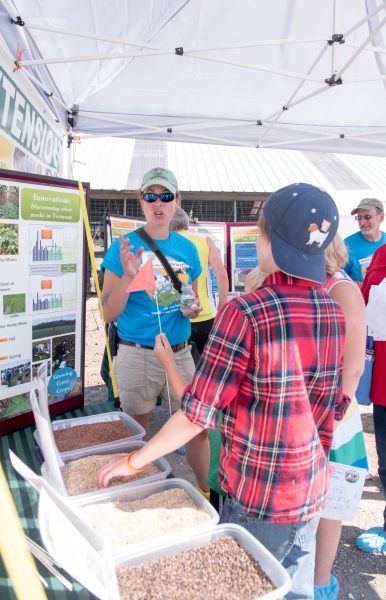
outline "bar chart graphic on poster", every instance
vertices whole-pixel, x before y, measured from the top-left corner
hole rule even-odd
[[[30,246],[30,264],[54,262],[55,263],[75,263],[77,255],[77,232],[76,228],[70,227],[51,227],[36,225],[31,225],[29,230]]]

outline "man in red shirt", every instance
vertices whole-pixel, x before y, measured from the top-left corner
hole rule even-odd
[[[386,394],[384,380],[384,374],[386,362],[386,339],[374,339],[374,362],[371,386],[371,400],[373,404],[373,418],[375,439],[378,462],[378,471],[382,488],[386,500]],[[379,306],[379,300],[371,299],[370,292],[372,286],[379,286],[386,278],[386,245],[382,245],[374,254],[364,280],[362,290],[366,305],[371,304],[373,309],[375,304],[378,315],[379,321],[384,323],[385,316]],[[383,513],[383,525],[371,528],[359,536],[356,540],[356,545],[365,552],[386,552],[386,504]],[[379,290],[384,289],[382,285]]]
[[[269,275],[260,289],[231,300],[219,311],[191,384],[186,387],[174,366],[172,353],[164,336],[158,337],[155,352],[167,371],[171,385],[182,398],[182,407],[149,443],[127,459],[114,459],[100,471],[99,485],[107,485],[111,478],[137,472],[150,462],[187,442],[205,428],[216,428],[219,411],[223,413],[221,431],[222,443],[219,472],[219,487],[227,494],[221,520],[243,525],[269,549],[290,573],[293,590],[285,597],[312,599],[314,591],[314,559],[315,537],[320,511],[327,496],[329,481],[328,462],[334,419],[341,419],[349,402],[343,395],[341,383],[344,336],[344,319],[341,310],[319,285],[326,277],[324,250],[332,240],[338,228],[338,213],[335,203],[326,192],[307,184],[294,184],[277,191],[268,198],[259,221],[260,234],[256,245],[260,268]]]

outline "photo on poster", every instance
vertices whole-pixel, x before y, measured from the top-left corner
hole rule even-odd
[[[0,400],[0,420],[6,419],[29,411],[31,410],[31,406],[29,398],[30,394],[28,393],[22,393],[24,394],[19,394],[6,399]]]
[[[45,340],[42,340],[32,345],[32,363],[40,362],[47,359],[51,358],[51,342],[50,338]]]
[[[60,336],[52,339],[52,367],[53,373],[60,368],[68,367],[74,369],[75,369],[75,335],[68,335],[64,336]]]
[[[19,188],[15,186],[4,185],[0,185],[0,219],[17,220],[19,217]]]
[[[44,362],[40,362],[38,363],[34,363],[32,366],[32,378],[33,380],[38,379],[39,369],[43,363]],[[47,377],[50,377],[52,372],[51,369],[51,360],[47,360],[46,362],[45,360],[47,367]]]
[[[10,224],[0,223],[0,255],[11,256],[18,255],[19,251],[19,226],[15,224]]]
[[[6,316],[21,314],[26,313],[26,296],[23,292],[19,294],[3,294],[3,315]]]
[[[38,339],[73,333],[75,333],[76,325],[76,317],[75,313],[70,315],[64,315],[41,319],[32,320],[32,339]]]
[[[31,382],[31,361],[26,359],[21,359],[21,360],[10,363],[3,365],[0,370],[1,390],[23,384]]]

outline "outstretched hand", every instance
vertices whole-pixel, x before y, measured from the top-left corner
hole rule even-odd
[[[111,460],[100,469],[98,476],[98,487],[107,487],[113,478],[121,478],[125,480],[129,480],[133,475],[128,470],[126,466],[126,457],[116,457]]]
[[[173,351],[172,350],[169,342],[167,338],[166,334],[162,333],[156,336],[155,341],[154,352],[161,365],[166,369],[167,365],[174,361]]]
[[[143,247],[138,248],[137,252],[135,253],[132,252],[134,246],[130,244],[130,239],[120,235],[120,257],[123,270],[125,275],[129,276],[130,278],[134,278],[139,270],[141,263],[141,258],[144,251]]]

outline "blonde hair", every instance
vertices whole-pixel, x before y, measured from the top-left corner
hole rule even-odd
[[[267,276],[267,274],[259,270],[259,267],[257,266],[248,273],[245,280],[245,293],[249,293],[253,291],[261,286],[265,280]]]
[[[347,248],[344,242],[339,234],[337,233],[330,244],[325,250],[326,268],[326,272],[328,276],[332,275],[337,271],[345,266],[348,261],[348,253]]]

